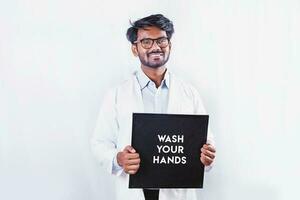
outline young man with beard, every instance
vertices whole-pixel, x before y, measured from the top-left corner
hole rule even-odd
[[[131,43],[132,54],[140,59],[141,65],[140,70],[136,71],[130,79],[124,82],[119,86],[110,90],[104,99],[99,115],[96,128],[91,143],[93,152],[100,163],[110,173],[117,176],[116,181],[116,196],[118,200],[140,200],[144,199],[148,200],[185,199],[196,199],[195,189],[166,189],[154,190],[128,189],[129,174],[133,174],[137,173],[141,162],[139,154],[131,145],[132,112],[187,114],[206,114],[199,94],[194,87],[173,75],[167,68],[166,64],[169,58],[172,45],[171,38],[174,32],[173,23],[161,14],[155,14],[135,21],[127,31],[127,38]],[[208,142],[199,151],[199,162],[202,162],[206,167],[210,167],[214,160],[216,152],[210,132],[208,132]]]

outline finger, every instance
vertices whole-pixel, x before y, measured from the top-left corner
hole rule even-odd
[[[201,155],[200,160],[202,163],[202,164],[207,165],[205,158],[202,156]]]
[[[126,159],[130,160],[131,159],[135,159],[139,158],[139,154],[137,153],[126,153],[125,156]]]
[[[216,151],[215,147],[210,144],[204,144],[203,147],[205,149],[215,153]]]
[[[201,150],[202,154],[203,153],[207,156],[211,158],[212,159],[216,158],[215,157],[215,153],[212,152],[203,148]]]
[[[126,152],[135,153],[136,152],[134,148],[132,146],[128,145],[124,148],[123,152],[124,151]]]
[[[135,170],[139,169],[140,165],[138,164],[134,165],[127,165],[126,168],[127,171],[131,170]]]
[[[136,174],[137,170],[130,170],[126,172],[129,174]]]
[[[211,165],[212,162],[211,162],[207,160],[203,157],[201,157],[200,160],[201,161],[203,165],[207,166]]]
[[[205,162],[207,162],[212,163],[213,161],[213,159],[212,159],[204,154],[205,153],[201,153],[201,158],[203,158]]]
[[[127,160],[126,164],[131,165],[139,164],[140,163],[140,159],[138,158],[139,159],[135,159]]]

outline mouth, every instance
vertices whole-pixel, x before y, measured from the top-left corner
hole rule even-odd
[[[149,53],[148,56],[154,58],[159,58],[163,56],[165,54],[161,52],[157,52],[155,53]]]

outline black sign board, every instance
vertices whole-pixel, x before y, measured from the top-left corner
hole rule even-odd
[[[200,160],[200,148],[206,143],[207,137],[208,121],[209,115],[188,115],[166,114],[133,113],[132,140],[132,145],[140,155],[141,160],[140,167],[137,173],[133,175],[130,175],[129,188],[203,188],[204,166]]]

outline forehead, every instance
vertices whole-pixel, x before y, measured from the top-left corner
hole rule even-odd
[[[140,40],[146,38],[150,38],[155,39],[161,37],[167,37],[167,36],[166,32],[157,27],[153,26],[148,26],[150,27],[147,27],[143,29],[138,29],[137,35],[137,39]]]

